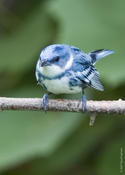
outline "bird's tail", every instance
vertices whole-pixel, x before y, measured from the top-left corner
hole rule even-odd
[[[91,61],[93,64],[100,59],[104,57],[114,53],[114,51],[112,50],[99,49],[101,50],[96,50],[88,53],[88,54],[91,58]]]

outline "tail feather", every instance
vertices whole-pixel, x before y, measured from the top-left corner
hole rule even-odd
[[[114,53],[114,51],[112,50],[99,49],[101,50],[96,50],[88,53],[88,54],[91,58],[91,60],[93,64],[100,59],[104,57]]]

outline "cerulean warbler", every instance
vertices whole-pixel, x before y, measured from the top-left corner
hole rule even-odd
[[[82,92],[82,109],[84,110],[86,106],[86,98],[84,94],[84,89],[87,87],[92,87],[98,90],[103,91],[104,89],[102,85],[99,80],[99,74],[95,67],[94,66],[95,62],[104,57],[108,55],[113,53],[113,51],[111,50],[105,50],[103,49],[97,50],[87,53],[82,52],[80,49],[71,45],[58,44],[54,44],[48,46],[41,51],[36,67],[36,78],[39,84],[43,86],[48,92],[55,94],[73,94]],[[48,97],[48,93],[43,96],[42,104],[45,111],[47,109]]]

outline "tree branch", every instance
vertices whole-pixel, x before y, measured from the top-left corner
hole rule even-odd
[[[43,110],[42,103],[42,99],[38,98],[12,98],[0,97],[0,109],[1,111],[6,110],[24,110],[39,111]],[[125,114],[125,101],[124,101],[120,99],[116,101],[87,101],[86,111],[83,112],[96,113],[115,114]],[[80,106],[78,106],[79,102],[78,100],[49,100],[48,107],[48,111],[57,111],[76,112],[82,112],[82,108],[80,104]]]

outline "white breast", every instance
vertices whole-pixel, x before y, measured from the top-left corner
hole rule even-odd
[[[70,88],[69,84],[69,80],[68,77],[63,77],[60,79],[47,80],[47,79],[42,82],[46,87],[48,91],[53,93],[56,94],[72,94],[81,92],[82,90],[81,88],[77,86]]]

